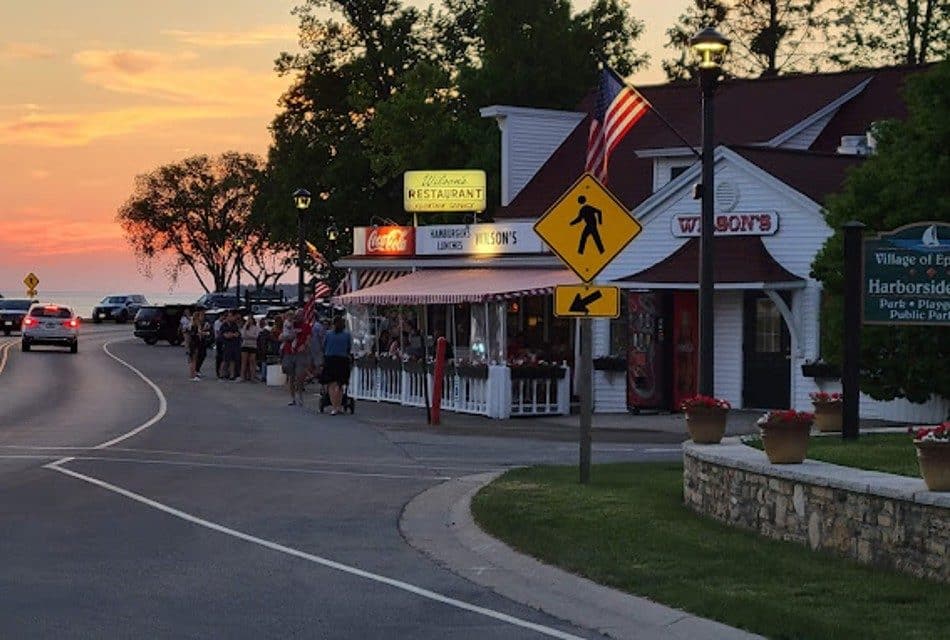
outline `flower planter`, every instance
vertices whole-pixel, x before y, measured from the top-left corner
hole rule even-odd
[[[813,401],[814,411],[814,422],[817,428],[822,432],[839,432],[842,428],[842,401],[829,402]]]
[[[770,462],[774,464],[798,464],[803,462],[806,456],[810,432],[811,421],[776,421],[760,425],[762,441],[765,452]]]
[[[917,451],[917,457],[922,477],[929,490],[943,492],[950,491],[950,442],[946,441],[942,442],[920,442],[914,441]]]
[[[719,444],[725,432],[728,409],[720,407],[708,407],[696,406],[686,410],[686,425],[693,442],[699,444]]]

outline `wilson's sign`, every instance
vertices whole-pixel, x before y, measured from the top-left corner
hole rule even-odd
[[[743,235],[760,236],[774,235],[778,231],[779,220],[777,212],[750,212],[742,213],[717,214],[714,219],[715,224],[714,231],[715,236]],[[697,237],[701,235],[701,215],[681,214],[672,216],[671,227],[672,235],[676,237]]]
[[[404,209],[408,212],[441,212],[445,211],[474,212],[484,211],[487,205],[486,174],[481,170],[444,170],[440,171],[407,171],[404,175]]]

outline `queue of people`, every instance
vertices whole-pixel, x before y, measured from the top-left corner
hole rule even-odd
[[[316,381],[326,387],[332,415],[342,413],[344,389],[349,382],[352,347],[352,338],[342,317],[307,320],[304,310],[290,311],[275,318],[273,326],[269,327],[265,319],[255,320],[253,316],[243,316],[237,310],[222,313],[212,324],[207,318],[204,310],[200,309],[182,316],[180,328],[187,353],[189,378],[196,382],[203,379],[201,370],[211,347],[215,349],[215,374],[220,381],[250,382],[265,381],[268,355],[279,357],[281,368],[286,377],[291,406],[304,405],[304,394],[307,382]]]

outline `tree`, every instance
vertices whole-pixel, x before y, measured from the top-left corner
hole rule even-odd
[[[906,121],[888,121],[875,127],[877,152],[850,174],[841,193],[828,201],[827,222],[835,232],[813,262],[813,277],[822,281],[827,294],[823,317],[822,347],[826,359],[840,362],[842,324],[843,248],[842,224],[852,219],[861,221],[873,232],[887,231],[912,222],[950,219],[950,112],[950,62],[945,61],[926,73],[908,79],[906,94],[909,114]],[[950,398],[950,331],[945,327],[909,326],[865,326],[863,330],[861,362],[861,389],[873,398],[884,400],[904,397],[915,402],[925,402],[933,393]]]
[[[237,269],[238,247],[234,241],[248,234],[249,217],[261,176],[261,160],[254,155],[235,152],[227,152],[213,158],[203,155],[189,157],[180,162],[162,166],[149,173],[137,176],[132,194],[119,210],[117,217],[129,242],[148,273],[154,261],[167,257],[172,260],[167,265],[169,276],[176,281],[182,269],[189,269],[206,292],[211,291],[205,278],[209,276],[214,291],[225,291]]]
[[[945,0],[855,0],[840,4],[835,13],[836,50],[832,56],[833,61],[844,67],[865,66],[869,67],[898,64],[916,65],[947,58],[950,39],[950,4]]]
[[[809,71],[816,69],[825,56],[822,43],[830,18],[822,0],[695,0],[689,10],[679,18],[678,23],[667,30],[668,46],[679,52],[679,56],[662,64],[670,80],[692,77],[693,71],[688,51],[688,40],[706,25],[715,27],[732,40],[729,54],[724,67],[725,74],[742,77],[755,76],[768,77],[790,72]]]

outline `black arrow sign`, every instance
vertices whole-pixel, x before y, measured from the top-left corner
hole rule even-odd
[[[603,297],[601,291],[595,291],[586,297],[582,297],[579,293],[575,295],[575,297],[571,304],[569,311],[573,313],[582,313],[586,314],[590,313],[588,306],[592,303]]]

